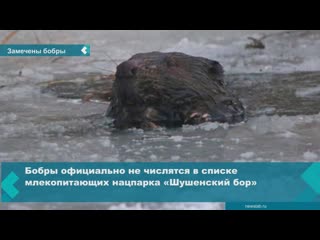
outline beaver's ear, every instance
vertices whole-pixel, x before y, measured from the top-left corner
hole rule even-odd
[[[116,77],[132,77],[136,74],[137,70],[137,64],[133,61],[126,61],[117,66]]]
[[[222,66],[218,61],[210,60],[209,67],[209,71],[208,69],[209,75],[210,75],[212,80],[218,83],[220,86],[225,87],[224,76],[224,70]]]
[[[222,66],[219,62],[214,60],[210,60],[210,65],[209,69],[211,73],[218,75],[222,75],[224,74],[224,70]]]

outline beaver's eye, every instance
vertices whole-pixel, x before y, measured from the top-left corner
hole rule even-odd
[[[137,68],[135,68],[131,69],[132,76],[133,74],[134,76],[137,72]]]

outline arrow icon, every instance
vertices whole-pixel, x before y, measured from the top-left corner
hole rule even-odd
[[[19,177],[12,171],[2,182],[2,190],[12,199],[16,197],[18,195],[19,191],[14,185],[19,179]]]
[[[320,163],[313,163],[302,175],[302,179],[311,187],[316,194],[320,194]]]
[[[81,51],[85,56],[87,53],[87,47],[85,45],[81,50]]]

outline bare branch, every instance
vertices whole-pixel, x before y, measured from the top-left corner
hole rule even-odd
[[[1,42],[1,44],[5,44],[9,42],[10,39],[16,35],[19,31],[20,30],[16,30],[12,32],[11,31],[8,35],[7,34]]]
[[[32,31],[35,37],[37,43],[40,44],[41,42],[36,32],[34,31]]]

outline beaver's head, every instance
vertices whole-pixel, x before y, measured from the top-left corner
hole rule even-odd
[[[218,62],[204,58],[191,56],[181,53],[168,53],[153,52],[147,53],[137,54],[117,67],[116,78],[113,87],[113,97],[108,112],[108,116],[114,118],[114,125],[118,128],[128,128],[132,127],[143,128],[159,126],[180,126],[183,124],[193,124],[205,121],[220,121],[228,122],[237,121],[243,110],[241,103],[236,99],[229,95],[225,89],[223,78],[223,68]]]

